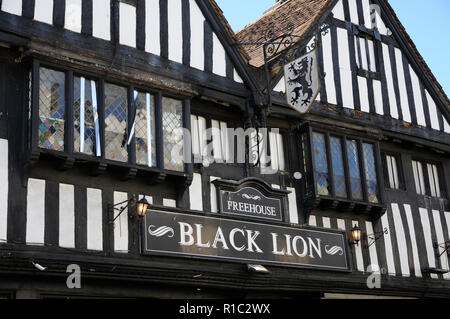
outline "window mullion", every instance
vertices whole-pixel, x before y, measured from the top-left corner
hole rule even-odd
[[[155,96],[155,131],[156,153],[156,164],[159,169],[164,169],[164,159],[163,138],[162,115],[162,95],[160,91]]]
[[[192,137],[189,141],[184,135],[183,139],[184,157],[184,170],[186,174],[193,174],[193,162],[192,141]],[[190,99],[183,99],[183,108],[182,112],[183,116],[183,127],[186,132],[192,132],[191,129],[191,103]],[[190,144],[190,148],[186,146]]]
[[[367,190],[368,185],[367,184],[365,164],[365,158],[362,145],[362,142],[359,138],[357,141],[357,149],[360,172],[361,184],[362,184],[363,200],[367,202],[369,201],[368,196],[368,188]]]
[[[35,151],[38,147],[39,127],[39,103],[40,81],[40,64],[38,60],[33,60],[32,81],[32,99],[31,108],[32,106],[31,115],[31,122],[32,120],[31,127],[31,149]]]
[[[103,79],[98,80],[98,89],[97,104],[98,114],[100,141],[100,145],[96,145],[96,151],[100,146],[101,154],[100,158],[105,159],[105,121],[104,123],[105,118],[104,114],[105,92],[105,83]]]
[[[348,160],[347,141],[345,135],[342,139],[342,143],[343,157],[344,168],[346,184],[347,195],[347,199],[352,200],[352,189],[350,179],[350,173]]]
[[[127,138],[128,162],[133,165],[136,164],[136,143],[135,139],[136,133],[135,131],[136,117],[135,91],[133,86],[129,86],[127,92],[128,108],[127,131]]]
[[[377,182],[377,189],[378,193],[379,203],[384,203],[384,177],[382,173],[382,164],[380,146],[378,143],[375,143],[373,149],[375,154],[374,154],[376,174]],[[397,176],[397,184],[398,182],[398,174],[396,170],[394,177]],[[395,161],[397,157],[393,157],[393,161]],[[395,185],[397,190],[398,189],[397,185]]]
[[[330,141],[330,137],[329,133],[326,133],[325,138],[325,147],[327,156],[328,172],[328,184],[330,191],[330,196],[335,197],[336,197],[335,187],[334,180],[334,173],[332,159],[331,154]]]
[[[66,83],[65,87],[66,91],[65,122],[65,152],[69,154],[69,155],[73,154],[74,148],[74,112],[73,108],[74,100],[74,84],[73,71],[67,71],[65,79],[66,79]]]

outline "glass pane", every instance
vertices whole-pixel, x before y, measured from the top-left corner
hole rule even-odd
[[[369,202],[373,203],[377,203],[379,202],[378,198],[377,181],[375,162],[373,145],[365,143],[363,143],[363,148],[365,168],[365,174],[367,186],[367,193]]]
[[[65,73],[44,68],[40,68],[39,106],[39,137],[38,146],[44,148],[53,150],[64,151],[64,125],[65,103]]]
[[[74,77],[74,151],[91,155],[95,155],[96,140],[94,120],[94,113],[92,101],[93,101],[92,88],[92,81],[78,77]],[[80,108],[82,103],[81,98],[82,94],[84,97],[84,109]],[[81,132],[82,127],[81,118],[84,118],[84,128]],[[84,92],[82,92],[81,82],[84,81]],[[96,94],[95,90],[93,94]]]
[[[342,197],[346,198],[347,196],[346,186],[345,175],[341,140],[335,137],[330,137],[330,147],[333,164],[333,174],[334,180],[335,196]]]
[[[182,114],[182,102],[178,100],[162,97],[162,113],[163,135],[164,163],[164,168],[168,170],[184,171],[183,148],[183,134],[182,127],[183,129]]]
[[[317,193],[320,195],[329,195],[328,182],[328,170],[326,150],[325,142],[325,138],[324,134],[317,133],[313,133],[313,143],[314,155],[315,169],[316,181]]]
[[[128,161],[126,134],[127,126],[127,88],[121,87],[111,84],[105,84],[105,112],[104,116],[105,126],[105,155],[107,159],[125,162]]]
[[[135,126],[136,148],[136,163],[149,166],[156,166],[155,123],[154,111],[155,109],[154,96],[147,93],[139,92],[136,101],[136,122]]]
[[[361,182],[359,164],[359,160],[357,147],[357,143],[353,140],[349,140],[347,143],[348,162],[349,168],[350,179],[351,189],[352,198],[355,199],[362,200],[363,198]]]

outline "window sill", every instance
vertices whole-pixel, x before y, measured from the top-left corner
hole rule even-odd
[[[186,187],[190,185],[192,181],[192,174],[187,174],[183,172],[166,170],[155,167],[149,167],[142,165],[115,161],[97,157],[93,155],[78,153],[69,154],[61,151],[57,151],[38,148],[30,152],[28,157],[27,164],[32,166],[38,162],[49,161],[57,162],[56,169],[62,171],[71,170],[75,165],[89,167],[89,176],[98,176],[104,174],[107,169],[115,172],[120,180],[128,180],[136,178],[137,174],[145,175],[149,184],[156,184],[163,183],[168,178],[175,180],[179,183],[183,183]]]
[[[375,218],[381,217],[385,213],[386,209],[386,205],[382,203],[373,203],[342,198],[336,198],[328,196],[320,195],[315,195],[317,196],[307,199],[305,204],[312,209],[327,210],[335,210],[343,212],[349,212],[357,214],[369,215]]]

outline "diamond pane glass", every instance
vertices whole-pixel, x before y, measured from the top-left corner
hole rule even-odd
[[[94,114],[92,102],[92,81],[83,78],[84,84],[84,107],[81,111],[81,100],[82,90],[81,86],[82,78],[78,77],[74,77],[74,151],[91,155],[95,154],[95,145],[96,141],[94,121]],[[84,127],[83,132],[81,132],[82,128],[81,118],[84,117]]]
[[[127,88],[122,87],[111,84],[105,84],[105,112],[104,116],[105,126],[105,155],[107,159],[125,162],[128,161],[126,134],[127,126]]]
[[[347,152],[349,169],[352,198],[355,199],[362,200],[363,198],[361,181],[359,165],[357,145],[356,141],[350,139],[347,143]]]
[[[333,174],[334,180],[335,196],[344,198],[347,197],[345,174],[343,161],[342,148],[341,139],[334,137],[330,137],[330,146],[333,165]]]
[[[317,193],[320,195],[329,195],[328,171],[327,158],[326,152],[325,139],[324,134],[317,133],[313,133],[313,143],[314,155],[315,169],[316,181]]]
[[[363,151],[365,167],[365,175],[367,184],[368,200],[373,203],[378,203],[377,184],[376,169],[375,165],[374,150],[373,145],[365,143],[363,143]]]
[[[138,164],[150,166],[156,166],[155,124],[154,109],[155,111],[154,96],[147,93],[138,92],[138,95],[136,101],[136,122],[135,126],[136,148],[136,163]]]
[[[64,149],[64,125],[65,103],[65,73],[44,68],[40,68],[39,101],[39,132],[38,141],[39,147],[52,150],[63,151]]]
[[[163,135],[164,161],[164,168],[169,170],[180,171],[184,171],[183,148],[183,134],[182,127],[183,129],[182,114],[182,102],[178,100],[162,97],[162,113]]]

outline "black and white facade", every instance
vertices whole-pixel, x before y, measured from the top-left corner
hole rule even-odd
[[[406,297],[450,297],[449,253],[445,252],[450,240],[450,104],[409,42],[385,0],[330,0],[316,23],[329,26],[327,33],[311,34],[307,41],[315,41],[321,90],[308,113],[302,115],[288,106],[283,68],[274,69],[270,80],[271,102],[267,119],[268,134],[259,139],[267,97],[264,69],[250,65],[244,49],[235,38],[213,0],[0,0],[0,298],[105,297],[325,297],[343,294]],[[131,205],[118,218],[111,205],[145,197],[151,203],[144,219],[135,218]],[[80,266],[82,289],[69,289],[66,284],[68,265]],[[266,266],[270,274],[250,274],[244,266],[252,262]],[[363,232],[359,245],[351,244],[349,231],[357,224]],[[228,133],[230,128],[255,129],[243,140]],[[379,274],[381,287],[368,287],[368,276]],[[183,235],[178,234],[171,223],[156,225],[162,220],[179,221]],[[273,255],[266,257],[266,242],[258,244],[267,232]],[[253,205],[251,200],[274,204],[274,210]],[[286,242],[270,234],[285,229]],[[175,152],[179,149],[192,149],[189,158]],[[175,249],[170,240],[178,235],[180,247]],[[237,196],[247,200],[225,206]],[[250,215],[262,211],[268,218],[255,218]],[[42,272],[32,263],[47,267]],[[189,144],[183,128],[190,132]],[[201,133],[210,128],[212,135]]]

